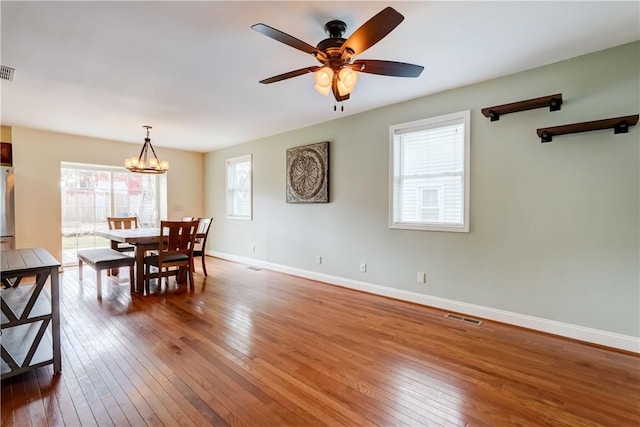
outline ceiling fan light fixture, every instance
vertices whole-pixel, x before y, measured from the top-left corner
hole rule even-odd
[[[357,82],[359,77],[357,71],[347,67],[345,67],[340,70],[339,75],[339,79],[343,82],[345,86],[349,88],[353,88]]]
[[[324,66],[318,70],[314,73],[314,77],[316,84],[323,87],[326,86],[330,86],[333,79],[334,72],[329,66]]]
[[[327,97],[330,91],[331,87],[330,85],[326,86],[321,86],[318,84],[317,83],[314,87],[315,90],[321,94]]]
[[[359,77],[357,72],[352,69],[347,67],[343,67],[338,74],[338,80],[337,84],[339,95],[343,96],[351,93],[355,87]]]

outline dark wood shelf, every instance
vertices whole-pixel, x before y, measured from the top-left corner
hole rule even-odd
[[[31,370],[35,368],[53,363],[53,353],[52,336],[51,331],[47,329],[42,333],[41,328],[47,327],[50,319],[45,319],[41,321],[34,321],[2,330],[2,347],[6,352],[0,364],[0,372],[3,378],[9,374],[12,376]],[[37,344],[32,346],[35,341]],[[42,334],[41,338],[38,334]]]
[[[490,118],[492,122],[499,120],[500,116],[506,114],[522,111],[546,107],[550,107],[550,111],[556,111],[561,109],[562,101],[562,93],[532,99],[506,104],[490,107],[483,108],[481,111],[484,116]]]
[[[45,365],[52,364],[54,373],[59,373],[61,368],[60,322],[59,303],[59,269],[60,263],[43,248],[26,248],[15,250],[3,250],[0,254],[0,282],[6,287],[0,290],[0,331],[2,335],[0,342],[1,351],[0,366],[0,379],[8,378]],[[21,284],[22,280],[31,277],[35,279],[35,283]],[[45,285],[48,280],[50,287],[49,295]]]
[[[637,124],[640,115],[631,115],[599,120],[564,125],[537,129],[537,135],[541,138],[541,142],[551,142],[553,136],[575,133],[585,132],[598,130],[609,129],[613,128],[615,134],[624,133],[628,133],[629,127]]]

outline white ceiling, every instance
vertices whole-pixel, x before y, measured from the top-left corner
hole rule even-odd
[[[5,124],[136,143],[142,143],[145,123],[152,126],[151,137],[154,145],[204,152],[373,109],[383,106],[527,69],[640,39],[640,3],[636,1],[618,2],[330,2],[167,2],[163,1],[55,2],[0,2],[1,24],[1,64],[16,69],[14,82],[1,81],[1,123]],[[333,99],[314,92],[311,73],[269,85],[258,84],[259,80],[299,68],[317,64],[312,57],[249,29],[252,24],[263,22],[314,46],[326,36],[322,26],[331,19],[341,19],[349,25],[345,37],[389,4],[406,17],[404,21],[384,39],[356,58],[390,60],[424,65],[425,69],[418,79],[362,74],[350,100],[344,102],[344,112],[333,112]]]

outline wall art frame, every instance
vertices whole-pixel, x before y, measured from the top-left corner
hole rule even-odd
[[[286,149],[286,203],[329,203],[329,141],[317,143]]]

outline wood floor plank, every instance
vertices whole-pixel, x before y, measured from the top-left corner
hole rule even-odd
[[[39,395],[39,390],[29,390],[26,388],[27,382],[24,378],[12,377],[7,380],[11,389],[11,393],[6,393],[12,398],[12,408],[11,406],[13,426],[18,427],[27,426],[31,426],[31,420],[29,412],[28,403],[33,396]],[[3,391],[1,397],[4,398],[5,393]]]
[[[1,427],[46,425],[85,426],[331,426],[343,425],[372,426],[636,426],[640,425],[640,356],[488,321],[478,327],[446,319],[442,311],[265,270],[253,270],[244,265],[207,257],[208,277],[195,271],[196,291],[190,292],[183,286],[168,294],[145,297],[128,295],[128,282],[120,276],[105,280],[103,302],[96,300],[95,279],[88,273],[81,284],[75,268],[61,273],[62,373],[54,376],[51,365],[1,382]]]
[[[172,398],[162,388],[158,380],[164,381],[162,374],[156,371],[150,372],[148,364],[141,363],[141,359],[145,360],[144,356],[136,350],[135,353],[125,352],[125,356],[118,365],[126,378],[134,378],[138,393],[137,396],[142,398],[144,403],[140,402],[145,411],[146,416],[144,420],[152,424],[157,423],[161,423],[165,425],[188,425],[185,420],[183,411],[176,405]],[[132,342],[122,341],[114,338],[122,347],[129,349],[135,346]],[[101,313],[96,307],[96,313]],[[136,414],[131,414],[133,418]]]
[[[38,369],[38,376],[41,388],[47,387],[51,392],[55,398],[62,418],[62,425],[71,426],[69,425],[76,426],[81,425],[80,419],[79,419],[74,405],[68,390],[68,387],[65,380],[65,376],[61,375],[53,375],[53,370],[51,366]],[[63,369],[65,369],[65,365],[63,362]]]
[[[65,424],[62,415],[62,411],[59,405],[58,400],[53,390],[56,387],[55,382],[59,381],[59,375],[53,376],[51,367],[49,366],[38,369],[34,371],[37,377],[38,387],[40,390],[45,413],[45,418],[49,426],[64,426]]]
[[[0,391],[0,421],[1,425],[9,427],[13,426],[13,420],[14,416],[13,411],[13,395],[10,384],[11,378],[3,381],[2,387]]]

